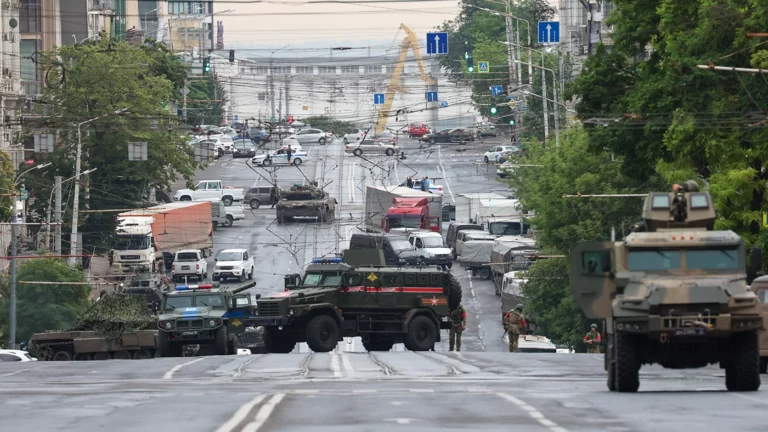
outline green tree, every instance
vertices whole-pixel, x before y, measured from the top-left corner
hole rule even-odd
[[[78,317],[90,304],[89,299],[91,289],[86,280],[82,270],[69,267],[63,259],[34,259],[25,262],[19,266],[17,274],[17,341],[29,340],[32,334],[49,330],[68,329],[74,325]],[[0,298],[0,326],[3,334],[8,335],[8,323],[9,306],[7,280],[2,282],[4,295]],[[25,284],[24,281],[35,282],[82,282],[82,285],[58,284]]]
[[[227,100],[225,91],[222,85],[216,80],[214,76],[208,76],[191,82],[188,87],[189,91],[187,98],[191,101],[187,105],[187,123],[194,125],[217,125],[221,124],[224,114],[224,107]]]
[[[314,128],[320,129],[326,132],[330,132],[337,136],[341,136],[357,129],[357,127],[353,122],[338,120],[325,116],[314,116],[303,119],[304,123],[310,125]],[[373,131],[371,128],[370,134],[373,135]]]
[[[44,171],[30,173],[25,180],[41,198],[32,206],[39,216],[46,214],[54,176],[73,177],[74,173],[78,123],[104,116],[82,127],[82,169],[98,168],[84,180],[91,198],[81,193],[84,203],[92,210],[106,210],[139,207],[145,202],[150,188],[167,189],[179,176],[190,180],[200,164],[195,161],[193,151],[179,132],[180,126],[175,115],[170,117],[162,105],[172,100],[185,78],[179,62],[160,44],[138,47],[105,38],[91,43],[64,47],[40,57],[39,65],[46,75],[48,83],[39,106],[45,117],[41,123],[32,125],[33,130],[56,131],[58,140],[55,152],[36,156],[37,162],[51,162],[52,166]],[[91,213],[80,219],[86,244],[105,244],[115,227],[114,213]],[[128,161],[128,142],[148,142],[148,161]],[[116,110],[127,109],[127,116],[112,115]],[[72,181],[67,188],[75,186]]]
[[[0,196],[0,220],[4,221],[8,221],[12,214],[11,210],[14,201],[13,197],[8,195],[16,191],[14,186],[15,174],[13,165],[7,154],[4,152],[0,152],[0,190],[2,190],[3,196]]]

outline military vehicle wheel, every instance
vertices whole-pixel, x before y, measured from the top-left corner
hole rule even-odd
[[[761,381],[760,378],[760,364],[758,336],[756,332],[751,332],[733,338],[733,351],[734,355],[732,364],[726,368],[726,386],[729,391],[755,391],[759,389]]]
[[[486,268],[483,268],[479,270],[479,276],[484,279],[491,279],[492,275],[491,270]]]
[[[134,352],[133,357],[134,360],[143,360],[152,358],[152,356],[150,352],[146,350],[142,349],[141,349]]]
[[[68,351],[57,351],[53,357],[53,361],[71,361],[72,359],[72,354]]]
[[[639,387],[639,374],[640,364],[636,350],[637,342],[631,335],[624,333],[616,333],[616,351],[615,358],[616,380],[616,390],[620,392],[636,392]]]
[[[760,364],[760,372],[761,374],[765,374],[768,373],[768,359],[761,359]]]
[[[388,156],[392,156],[394,154],[394,150],[390,148],[391,149],[386,149],[385,154]]]
[[[182,357],[182,345],[178,344],[174,344],[169,341],[169,338],[167,332],[159,331],[159,352],[162,357]]]
[[[296,343],[288,333],[284,332],[275,332],[270,334],[270,340],[268,344],[268,348],[270,353],[282,353],[286,354],[292,352],[295,347]]]
[[[315,352],[329,352],[335,348],[339,340],[339,326],[333,318],[327,315],[320,315],[313,318],[308,324],[306,330],[306,342],[310,349]]]
[[[233,224],[234,220],[232,216],[231,215],[227,215],[224,224],[223,222],[224,227],[231,227]]]
[[[131,360],[132,358],[132,354],[128,351],[122,350],[114,353],[113,358],[117,360]]]
[[[98,361],[108,360],[112,359],[111,353],[109,352],[98,352],[93,354],[93,360]]]
[[[74,356],[74,360],[77,361],[87,361],[91,360],[91,354],[89,353],[76,353]]]
[[[233,198],[229,196],[223,196],[221,200],[224,205],[227,206],[231,206],[233,202]]]
[[[215,331],[215,340],[213,348],[215,355],[228,355],[229,342],[227,332],[227,328],[223,325]]]
[[[358,149],[354,149],[353,154],[353,155],[358,156],[358,157],[362,155],[362,153],[363,153],[361,149],[357,148]]]
[[[607,368],[607,386],[610,391],[617,391],[616,380],[616,370],[614,361],[610,358],[607,358],[608,365]],[[610,355],[606,352],[605,356],[607,357]],[[606,346],[610,346],[610,344],[606,344]]]
[[[404,341],[405,347],[412,351],[428,351],[433,348],[436,340],[437,330],[433,322],[427,317],[423,315],[414,317],[408,326],[408,330],[405,336]]]
[[[456,308],[461,304],[462,296],[462,288],[460,282],[454,276],[449,274],[449,289],[448,298],[449,308],[452,310]]]
[[[249,204],[251,209],[258,209],[260,206],[260,201],[257,199],[252,199]]]

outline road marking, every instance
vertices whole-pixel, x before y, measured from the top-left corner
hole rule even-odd
[[[470,292],[471,292],[473,299],[475,296],[475,292],[473,286],[471,271],[469,270],[467,270],[467,277],[469,281],[470,288]]]
[[[315,394],[319,393],[319,390],[313,389],[296,389],[298,390],[294,390],[293,393],[298,394]]]
[[[249,359],[239,366],[234,376],[234,378],[238,378],[244,375],[245,373],[245,367],[257,359],[263,357],[260,355],[256,356],[253,356],[253,358]]]
[[[264,395],[258,395],[253,399],[249,402],[240,407],[230,419],[216,430],[216,432],[230,432],[245,419],[247,415],[253,408],[264,400],[266,396]]]
[[[567,429],[561,427],[556,423],[546,418],[540,411],[523,401],[511,395],[503,393],[494,393],[498,396],[516,405],[527,412],[532,418],[553,432],[567,432]]]
[[[342,351],[338,354],[341,358],[342,362],[342,366],[347,377],[353,377],[357,374],[356,373],[351,363],[349,356],[343,351]]]
[[[342,377],[342,375],[340,367],[338,354],[334,350],[329,353],[331,358],[330,367],[330,368],[333,373],[334,377]]]
[[[758,402],[764,404],[768,404],[768,400],[765,400],[758,398],[737,393],[729,393],[731,394],[754,402]]]
[[[185,366],[190,365],[196,363],[205,359],[205,357],[200,357],[200,358],[193,360],[189,362],[183,363],[175,366],[167,372],[165,373],[163,379],[165,380],[169,380],[173,378],[174,373],[178,371]]]
[[[434,390],[432,389],[410,389],[409,391],[412,393],[434,393]]]
[[[441,147],[438,147],[438,155],[439,167],[442,171],[445,184],[451,197],[451,201],[455,203],[455,199],[454,195],[450,186],[450,182],[442,161],[442,156]]]
[[[353,390],[353,393],[357,394],[366,393],[374,393],[377,391],[373,389],[360,389],[358,390]]]
[[[355,201],[355,190],[354,185],[355,181],[354,181],[356,169],[356,161],[349,161],[349,170],[350,172],[347,181],[349,198],[349,202],[352,203]]]
[[[15,375],[20,373],[23,372],[31,370],[32,369],[23,369],[13,372],[9,373],[0,375],[0,377],[6,377]]]
[[[266,422],[276,406],[280,403],[285,396],[282,392],[274,395],[272,398],[259,409],[255,417],[254,421],[246,425],[242,430],[242,432],[257,432],[264,424]]]

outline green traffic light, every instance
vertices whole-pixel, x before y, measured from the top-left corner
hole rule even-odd
[[[473,66],[469,66],[468,68],[468,72],[472,72],[474,71],[474,67]]]
[[[467,52],[465,52],[464,57],[465,59],[469,59],[470,58],[470,54]]]
[[[509,124],[510,126],[514,126],[515,125],[515,121],[513,120],[509,120]]]
[[[494,105],[493,104],[490,108],[490,111],[491,115],[496,115],[498,110],[496,106]]]

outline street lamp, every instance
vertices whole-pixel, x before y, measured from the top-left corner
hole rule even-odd
[[[73,265],[77,262],[74,255],[77,255],[78,247],[77,235],[78,231],[79,201],[80,179],[82,144],[81,126],[106,117],[116,115],[129,114],[128,109],[124,108],[113,112],[104,114],[95,118],[81,122],[77,124],[77,145],[76,156],[75,179],[75,184],[73,204],[72,227],[72,231],[70,241],[70,256],[68,259],[68,264]]]

